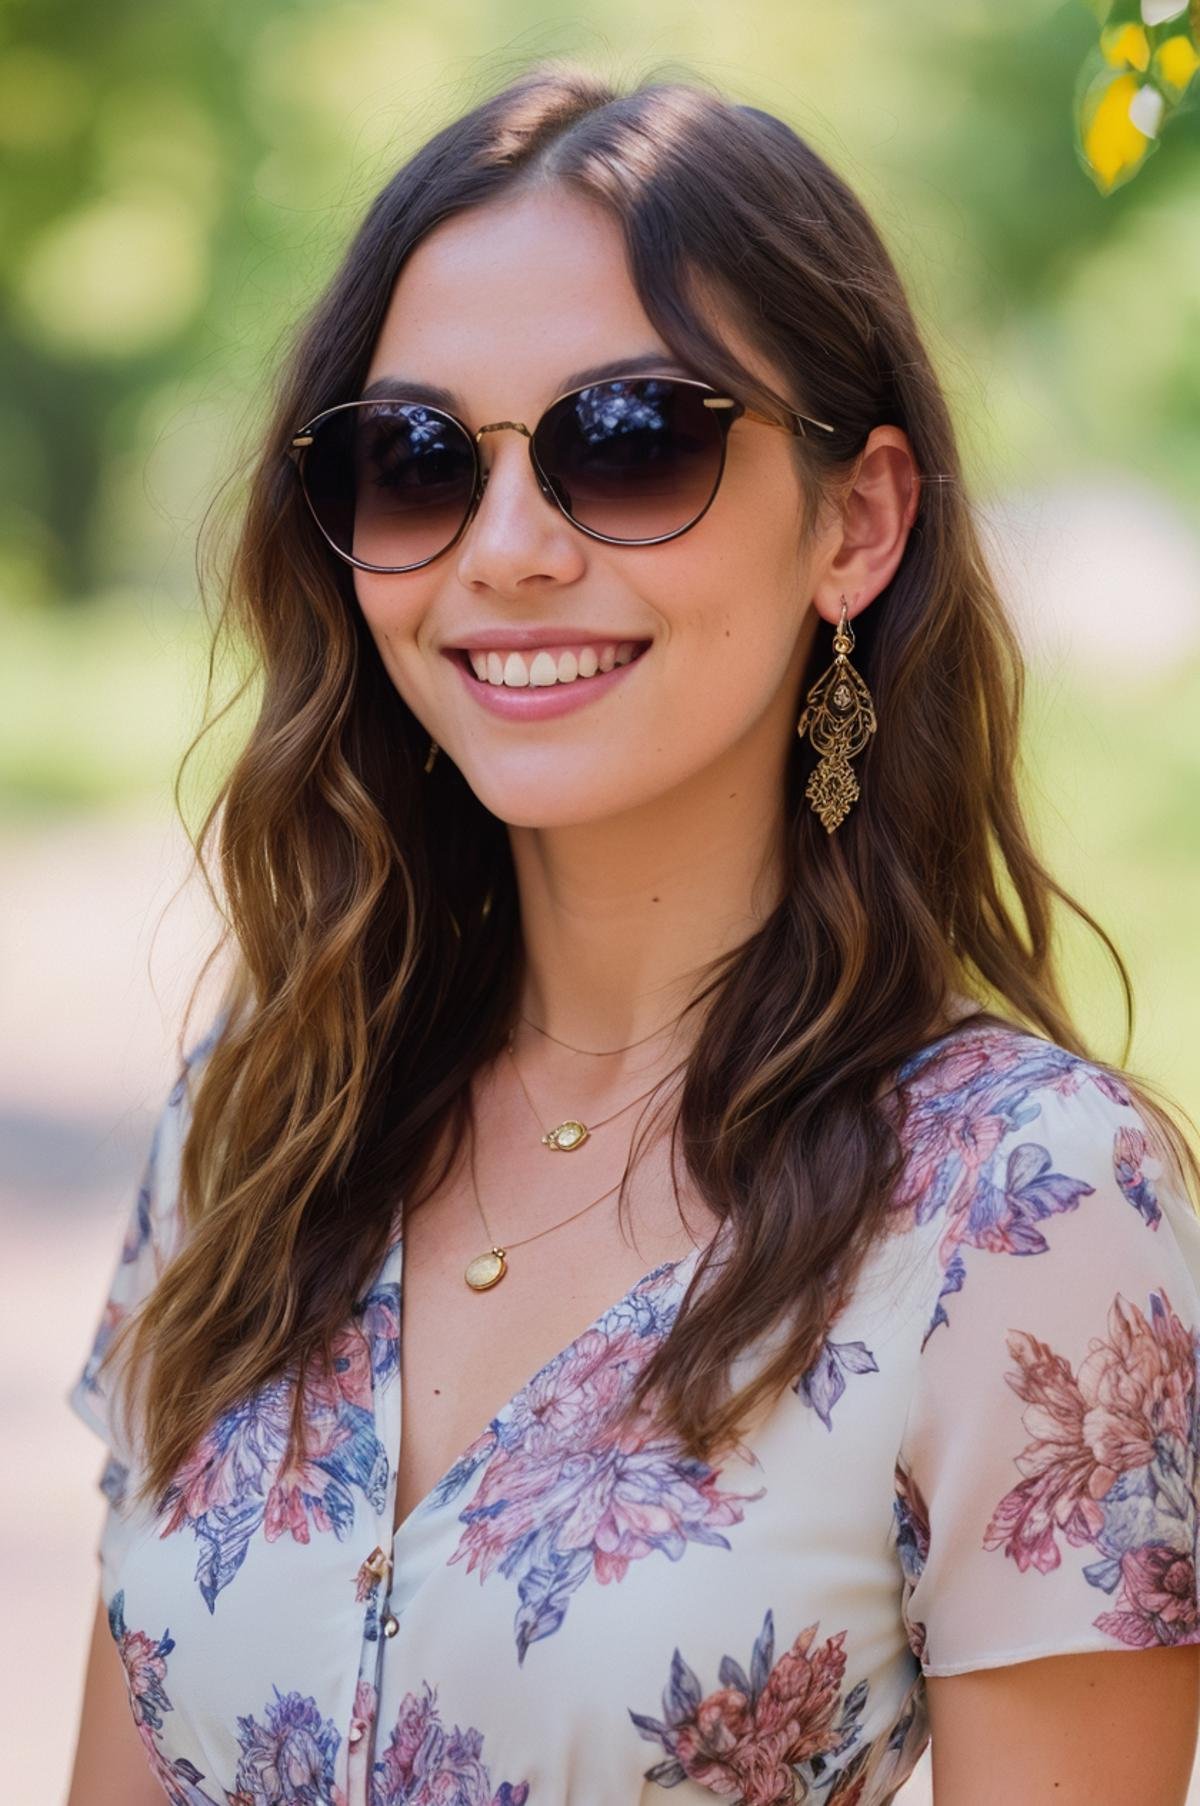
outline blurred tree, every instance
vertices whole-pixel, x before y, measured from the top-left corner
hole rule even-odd
[[[252,10],[229,3],[164,7],[149,0],[108,0],[104,8],[18,0],[5,10],[0,58],[0,146],[10,173],[1,198],[0,277],[0,525],[16,569],[65,600],[86,596],[96,583],[99,497],[106,463],[132,448],[140,399],[204,358],[211,336],[209,309],[223,297],[246,249],[245,191],[264,150],[261,133],[242,93],[247,45],[277,5],[260,0]]]
[[[1192,80],[1200,66],[1200,0],[1090,0],[1102,24],[1099,41],[1085,62],[1076,86],[1075,111],[1077,149],[1081,163],[1101,193],[1106,195],[1136,175],[1157,147],[1163,128],[1196,105]]]
[[[1046,445],[1073,410],[1101,453],[1120,451],[1183,481],[1197,454],[1189,415],[1200,386],[1200,336],[1188,308],[1188,266],[1170,266],[1200,173],[1195,114],[1174,119],[1172,152],[1107,199],[1081,175],[1068,108],[1073,82],[1097,28],[1078,1],[1012,0],[1001,10],[974,0],[847,0],[796,8],[771,0],[732,13],[721,0],[666,1],[650,22],[638,0],[600,0],[588,26],[549,21],[520,0],[255,0],[107,0],[10,0],[0,12],[0,151],[8,171],[0,208],[0,599],[80,602],[114,584],[188,591],[192,519],[221,473],[281,339],[304,311],[377,182],[441,121],[550,49],[612,50],[625,71],[661,70],[664,41],[680,66],[735,92],[755,87],[851,175],[888,183],[882,222],[905,263],[905,206],[927,209],[907,259],[920,291],[944,246],[936,315],[947,340],[964,331],[970,360],[1025,323],[1050,346],[1035,375],[1045,389]],[[1123,396],[1151,376],[1112,427],[1085,412],[1114,371],[1098,320],[1109,319]],[[1029,462],[1030,409],[996,436]],[[1118,324],[1104,291],[1116,286],[1142,285]]]

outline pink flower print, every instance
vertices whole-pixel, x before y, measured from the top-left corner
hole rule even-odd
[[[176,1644],[167,1630],[155,1641],[143,1631],[127,1629],[124,1618],[124,1589],[114,1595],[107,1608],[108,1625],[124,1669],[133,1719],[150,1768],[168,1798],[182,1806],[215,1806],[209,1794],[198,1785],[205,1777],[190,1761],[181,1757],[172,1761],[161,1749],[159,1739],[163,1729],[164,1715],[174,1709],[166,1691],[167,1659]]]
[[[1009,1029],[966,1029],[900,1067],[891,1112],[906,1157],[895,1193],[890,1228],[899,1233],[939,1216],[945,1224],[938,1252],[945,1280],[925,1337],[949,1321],[943,1300],[962,1289],[967,1276],[962,1250],[969,1247],[1002,1254],[1043,1254],[1049,1246],[1040,1226],[1045,1218],[1074,1209],[1095,1187],[1053,1169],[1050,1151],[1037,1140],[1011,1147],[1000,1171],[997,1152],[1003,1139],[1041,1114],[1043,1095],[1067,1099],[1092,1084],[1111,1102],[1131,1108],[1129,1095],[1094,1064],[1030,1033]],[[1152,1226],[1160,1213],[1151,1187],[1131,1175],[1123,1187],[1126,1196]],[[1140,1131],[1125,1128],[1126,1159],[1140,1160]],[[1121,1155],[1118,1149],[1115,1168],[1121,1180]]]
[[[1096,1621],[1099,1627],[1128,1645],[1138,1647],[1200,1643],[1200,1613],[1198,1609],[1195,1564],[1190,1556],[1161,1544],[1148,1544],[1121,1557],[1121,1577],[1125,1610],[1103,1614]]]
[[[1019,1374],[1007,1376],[1010,1384],[1031,1407],[1022,1420],[1034,1438],[1015,1462],[1025,1479],[999,1503],[984,1533],[983,1546],[988,1549],[1002,1547],[1024,1573],[1031,1566],[1044,1573],[1058,1567],[1061,1557],[1055,1536],[1061,1530],[1076,1547],[1092,1542],[1102,1526],[1103,1514],[1097,1501],[1107,1492],[1114,1475],[1098,1471],[1095,1458],[1084,1437],[1085,1403],[1067,1362],[1045,1344],[1022,1331],[1008,1336],[1009,1351],[1019,1364]]]
[[[241,1714],[237,1719],[240,1758],[235,1777],[236,1798],[250,1806],[307,1806],[330,1794],[334,1786],[334,1767],[340,1736],[332,1721],[323,1717],[314,1699],[293,1691],[284,1695],[274,1686],[274,1699],[266,1706],[265,1723]]]
[[[519,1440],[524,1454],[529,1460],[560,1459],[565,1443],[585,1448],[602,1433],[603,1426],[625,1395],[630,1384],[653,1351],[653,1345],[631,1325],[623,1325],[608,1333],[600,1326],[588,1329],[556,1359],[543,1368],[515,1398],[505,1440]]]
[[[306,1544],[310,1539],[310,1520],[319,1533],[333,1529],[333,1520],[325,1507],[329,1464],[337,1449],[348,1440],[353,1432],[340,1411],[341,1398],[335,1381],[324,1387],[314,1387],[306,1391],[305,1407],[306,1449],[303,1459],[294,1455],[279,1467],[267,1494],[264,1513],[264,1537],[271,1542],[288,1533],[296,1542]]]
[[[661,1550],[674,1560],[682,1555],[690,1536],[710,1541],[713,1527],[737,1524],[742,1518],[741,1503],[763,1494],[743,1495],[723,1494],[718,1490],[719,1471],[702,1467],[694,1474],[681,1470],[674,1452],[661,1446],[632,1451],[615,1448],[591,1463],[559,1525],[555,1545],[561,1550],[591,1550],[594,1576],[602,1584],[623,1579],[631,1562]]]
[[[263,1533],[266,1541],[272,1542],[288,1534],[295,1543],[306,1544],[310,1541],[310,1519],[318,1532],[328,1531],[332,1524],[321,1503],[319,1488],[323,1483],[309,1464],[299,1464],[281,1470],[279,1478],[268,1491],[263,1514]]]
[[[1120,1190],[1151,1227],[1157,1227],[1161,1217],[1161,1209],[1153,1186],[1142,1169],[1150,1146],[1144,1131],[1129,1125],[1123,1125],[1115,1132],[1113,1146],[1113,1169]]]
[[[388,1458],[374,1425],[372,1352],[360,1329],[352,1327],[334,1339],[332,1363],[315,1365],[306,1377],[303,1396],[304,1448],[288,1450],[296,1376],[293,1371],[267,1383],[221,1415],[176,1472],[160,1503],[162,1538],[187,1526],[202,1546],[195,1577],[209,1610],[240,1569],[250,1544],[260,1531],[267,1542],[289,1535],[296,1543],[308,1544],[314,1531],[344,1538],[354,1525],[356,1493],[361,1493],[375,1512],[383,1510],[387,1498]]]
[[[155,1642],[141,1630],[125,1632],[118,1640],[118,1648],[125,1670],[135,1722],[161,1728],[161,1712],[168,1708],[164,1687],[166,1672],[166,1655],[174,1645],[169,1636]]]
[[[741,1806],[777,1806],[807,1796],[819,1774],[827,1785],[830,1760],[850,1749],[858,1737],[868,1689],[863,1681],[843,1701],[840,1690],[846,1663],[844,1629],[813,1650],[818,1625],[807,1626],[775,1664],[773,1612],[768,1610],[753,1650],[749,1677],[732,1656],[722,1658],[718,1689],[702,1695],[700,1681],[676,1649],[663,1696],[663,1721],[630,1710],[631,1718],[643,1737],[662,1746],[669,1758],[646,1771],[643,1779],[670,1788],[689,1778],[722,1798],[737,1799]]]
[[[917,1071],[905,1079],[905,1091],[915,1105],[932,1102],[967,1091],[1000,1068],[1002,1063],[1009,1067],[1017,1063],[1019,1051],[1006,1045],[1011,1038],[1006,1031],[968,1029],[945,1041],[924,1060]]]
[[[408,1797],[422,1749],[431,1738],[436,1739],[440,1730],[436,1691],[425,1681],[421,1697],[408,1691],[401,1701],[396,1722],[381,1761],[375,1764],[377,1806]]]
[[[266,1384],[257,1394],[225,1413],[199,1443],[174,1476],[163,1501],[164,1509],[171,1507],[171,1516],[158,1532],[162,1538],[209,1513],[243,1504],[248,1493],[262,1493],[266,1474],[278,1461],[286,1441],[290,1407],[290,1388],[282,1380]]]
[[[1084,1431],[1099,1461],[1115,1475],[1146,1465],[1154,1458],[1156,1440],[1163,1435],[1185,1444],[1189,1439],[1195,1403],[1195,1370],[1191,1335],[1163,1298],[1151,1321],[1118,1295],[1109,1313],[1109,1341],[1095,1340],[1079,1371],[1079,1390],[1088,1408]]]
[[[504,1783],[494,1792],[482,1755],[483,1735],[476,1729],[445,1728],[440,1719],[436,1690],[423,1681],[421,1697],[409,1691],[404,1697],[395,1726],[382,1758],[375,1763],[370,1806],[469,1806],[524,1806],[529,1794],[529,1783]]]
[[[977,1187],[978,1176],[1008,1130],[1007,1119],[992,1108],[992,1092],[987,1088],[942,1091],[939,1085],[939,1108],[932,1108],[927,1100],[913,1104],[902,1135],[907,1157],[893,1197],[893,1207],[904,1227],[921,1222],[941,1211],[950,1222],[965,1212]],[[983,1057],[983,1048],[967,1044],[957,1053],[933,1064],[940,1068],[953,1066],[958,1073]],[[956,1075],[944,1071],[924,1081],[928,1086],[937,1075],[948,1080]]]
[[[1119,1596],[1114,1610],[1097,1616],[1094,1626],[1132,1646],[1200,1641],[1194,1560],[1200,1444],[1196,1368],[1199,1338],[1179,1320],[1164,1292],[1154,1292],[1148,1316],[1118,1294],[1109,1310],[1107,1339],[1094,1338],[1075,1378],[1066,1361],[1032,1336],[1014,1331],[1008,1343],[1019,1370],[1006,1378],[1029,1407],[1022,1420],[1035,1437],[1016,1460],[1026,1479],[1001,1499],[984,1532],[983,1547],[1003,1550],[1022,1567],[1048,1572],[1060,1563],[1056,1534],[1061,1529],[1071,1544],[1093,1543],[1103,1558],[1083,1571],[1087,1582]]]
[[[828,1751],[837,1741],[831,1727],[845,1665],[844,1643],[847,1634],[843,1629],[826,1640],[811,1657],[809,1651],[817,1632],[816,1622],[800,1633],[791,1649],[784,1654],[771,1671],[755,1709],[756,1726],[773,1765],[804,1761]]]
[[[631,1563],[657,1552],[677,1561],[692,1541],[729,1548],[721,1529],[742,1520],[742,1505],[764,1495],[721,1492],[719,1470],[690,1459],[657,1433],[649,1405],[625,1426],[617,1421],[633,1380],[666,1332],[673,1315],[668,1278],[643,1283],[538,1373],[493,1422],[481,1458],[483,1472],[461,1519],[466,1527],[449,1561],[463,1561],[484,1583],[495,1570],[518,1583],[520,1602],[515,1622],[518,1657],[522,1662],[530,1645],[560,1627],[571,1594],[590,1577],[604,1584],[623,1580]],[[475,1471],[464,1458],[455,1471]]]
[[[596,1579],[603,1583],[624,1578],[630,1563],[661,1549],[677,1560],[690,1538],[728,1544],[712,1530],[742,1521],[741,1505],[763,1494],[721,1494],[718,1471],[696,1464],[681,1463],[674,1447],[657,1446],[628,1450],[610,1442],[593,1448],[559,1453],[542,1464],[500,1454],[489,1466],[466,1514],[467,1527],[450,1561],[466,1559],[468,1573],[479,1569],[481,1581],[527,1539],[542,1536],[560,1557],[585,1554]]]
[[[213,1433],[209,1432],[198,1443],[175,1474],[164,1498],[163,1508],[171,1507],[170,1514],[159,1528],[159,1537],[166,1537],[207,1512],[230,1507],[237,1500],[238,1484],[233,1464],[223,1461]]]

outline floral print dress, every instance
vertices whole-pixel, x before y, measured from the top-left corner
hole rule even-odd
[[[912,1771],[928,1739],[924,1679],[1066,1652],[1200,1643],[1196,1571],[1200,1433],[1200,1222],[1126,1089],[1095,1065],[1034,1034],[984,1021],[955,1028],[904,1063],[905,1161],[889,1224],[820,1353],[718,1467],[688,1457],[645,1420],[618,1434],[613,1408],[672,1323],[701,1253],[653,1269],[527,1381],[392,1534],[400,1410],[402,1238],[398,1233],[304,1404],[313,1444],[302,1465],[282,1461],[292,1382],[276,1379],[218,1420],[152,1509],[127,1502],[135,1459],[95,1367],[114,1326],[144,1298],[179,1240],[176,1187],[192,1077],[212,1039],[195,1046],[161,1113],[93,1349],[69,1401],[108,1444],[100,1584],[145,1755],[168,1800],[191,1806],[593,1806],[664,1801],[884,1806]],[[739,1357],[739,1383],[763,1351]]]

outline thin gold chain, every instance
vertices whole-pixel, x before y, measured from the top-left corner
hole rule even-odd
[[[613,1120],[638,1102],[652,1094],[664,1081],[661,1077],[653,1086],[629,1101],[608,1117],[587,1124],[589,1133]],[[513,1035],[511,1030],[507,1042],[507,1050],[522,1088],[536,1121],[541,1125],[541,1115],[532,1099],[519,1068],[513,1046]],[[668,1071],[666,1077],[672,1076]]]
[[[604,1057],[638,1047],[664,1033],[666,1028],[675,1026],[682,1017],[683,1011],[680,1015],[659,1029],[646,1036],[617,1048],[606,1050],[588,1050],[580,1049],[556,1037],[523,1014],[520,1018],[544,1037],[572,1051],[594,1057]]]
[[[508,1241],[503,1244],[503,1251],[522,1245],[568,1223],[592,1208],[619,1189],[620,1180],[580,1210],[534,1234],[516,1241]],[[474,1196],[491,1248],[495,1251],[500,1251],[500,1244],[496,1243],[487,1224],[478,1190],[475,1166],[475,1139],[472,1133],[470,1151],[470,1166]]]

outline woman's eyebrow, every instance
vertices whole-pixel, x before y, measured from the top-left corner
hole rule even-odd
[[[562,379],[556,393],[563,394],[592,383],[624,375],[635,375],[650,372],[691,376],[695,373],[682,363],[662,353],[653,352],[627,358],[616,359],[575,371]],[[448,409],[460,409],[461,400],[452,389],[400,374],[389,374],[379,378],[368,386],[359,399],[364,401],[405,398]]]

